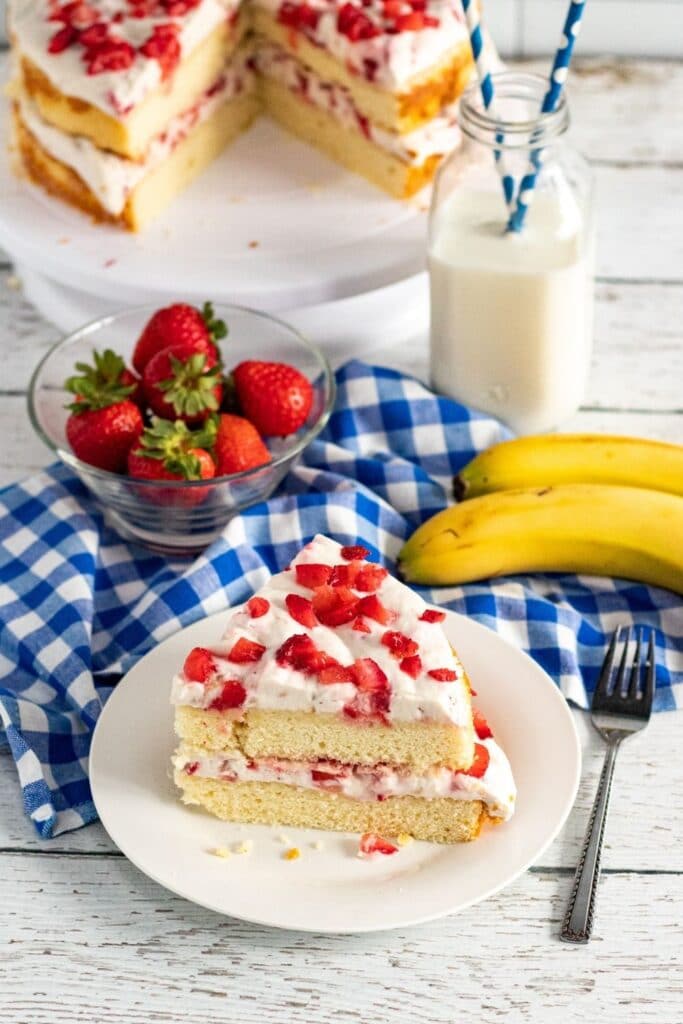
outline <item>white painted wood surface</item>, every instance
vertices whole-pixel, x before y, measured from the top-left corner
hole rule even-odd
[[[454,918],[415,929],[368,937],[319,937],[273,932],[223,919],[166,893],[127,864],[98,824],[47,843],[39,841],[24,816],[11,757],[0,754],[0,953],[1,1019],[12,1024],[150,1024],[157,1021],[336,1024],[377,1021],[389,1024],[460,1024],[471,1020],[488,1024],[571,1024],[598,1020],[603,1024],[676,1024],[683,1019],[681,904],[683,893],[681,715],[658,715],[645,735],[622,747],[606,844],[595,940],[587,947],[566,947],[555,937],[601,764],[601,745],[582,714],[576,713],[586,760],[580,793],[567,827],[533,870],[502,894]],[[600,222],[595,353],[586,406],[568,426],[683,440],[683,134],[672,127],[683,122],[683,63],[587,63],[571,82],[576,141],[598,164]],[[25,391],[32,367],[58,334],[25,303],[8,264],[0,261],[0,436],[0,486],[48,462],[48,454],[32,432],[25,413]],[[399,352],[382,352],[383,360],[421,374],[426,370],[423,343]]]

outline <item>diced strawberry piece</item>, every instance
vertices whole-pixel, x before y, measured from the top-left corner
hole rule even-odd
[[[197,772],[199,768],[199,762],[195,761],[193,762],[188,762],[185,766],[183,770],[186,774],[191,776]]]
[[[413,656],[405,657],[400,663],[400,669],[414,679],[418,677],[422,670],[422,661],[418,654]]]
[[[321,684],[326,685],[338,683],[354,682],[354,677],[351,668],[343,666],[340,664],[335,664],[321,669],[318,676]]]
[[[326,668],[333,667],[338,665],[335,659],[318,649],[312,639],[307,634],[297,634],[288,638],[281,646],[276,653],[276,661],[281,665],[286,665],[309,675],[316,675]]]
[[[341,773],[337,773],[329,770],[315,769],[311,769],[311,775],[313,782],[322,782],[335,781],[342,777]]]
[[[249,614],[252,618],[260,618],[268,612],[270,608],[270,604],[268,600],[262,597],[254,596],[247,602],[246,607]]]
[[[486,719],[480,711],[473,709],[473,720],[474,728],[479,739],[484,739],[492,737],[493,735],[492,731]]]
[[[310,589],[315,589],[328,583],[330,577],[332,572],[332,567],[323,564],[307,563],[295,565],[296,580],[298,584]]]
[[[109,29],[107,24],[103,22],[97,22],[80,33],[79,42],[87,49],[98,46],[105,42],[109,37]]]
[[[293,594],[288,594],[285,599],[285,603],[290,616],[297,622],[305,627],[312,628],[317,625],[317,620],[313,610],[313,606],[311,601],[299,595]]]
[[[457,674],[454,670],[446,668],[432,669],[427,673],[430,677],[440,682],[452,682],[457,678]]]
[[[216,672],[216,664],[213,656],[211,652],[204,648],[197,647],[191,650],[184,661],[183,672],[187,679],[194,682],[206,683]]]
[[[395,631],[386,631],[381,638],[381,643],[388,648],[393,657],[399,659],[411,657],[417,654],[419,648],[417,643],[402,633]]]
[[[440,24],[440,19],[436,17],[429,15],[425,14],[423,22],[424,27],[430,27],[437,28]]]
[[[347,564],[333,566],[328,582],[332,586],[339,587],[337,586],[354,587],[357,575],[363,563],[357,561],[353,561]]]
[[[371,627],[361,617],[357,617],[354,621],[352,628],[355,631],[366,633],[371,633]]]
[[[363,560],[367,558],[370,554],[370,551],[362,545],[349,545],[341,548],[341,555],[346,561]]]
[[[461,773],[472,777],[479,778],[483,777],[489,765],[490,757],[487,747],[482,744],[475,743],[474,758],[470,767]]]
[[[347,588],[326,585],[317,589],[314,593],[312,604],[317,619],[323,624],[332,627],[337,627],[350,622],[355,618],[359,604],[358,598]]]
[[[372,594],[359,600],[357,606],[357,613],[366,616],[383,625],[388,625],[395,619],[396,613],[387,609],[375,595]]]
[[[91,76],[107,72],[125,70],[131,67],[135,59],[136,52],[132,46],[124,40],[108,40],[98,46],[86,50],[84,56],[87,67],[87,73]]]
[[[256,662],[262,657],[266,649],[263,645],[245,638],[241,638],[236,641],[228,655],[228,660],[238,664]]]
[[[353,678],[359,690],[366,692],[373,692],[390,691],[389,683],[386,675],[377,663],[371,658],[357,659],[351,667]]]
[[[408,14],[405,14],[396,19],[396,25],[400,32],[405,31],[417,31],[423,28],[425,24],[425,15],[419,11],[413,11]]]
[[[373,854],[391,855],[398,852],[399,847],[388,840],[375,833],[366,833],[361,836],[359,844],[359,850],[362,855],[369,856]]]
[[[430,623],[436,623],[441,622],[446,618],[445,612],[434,609],[427,608],[420,617],[420,621],[424,621]]]
[[[389,682],[385,674],[372,658],[357,659],[351,667],[354,681],[359,691],[353,699],[345,705],[343,711],[349,718],[379,718],[384,720],[389,708],[391,692]]]
[[[383,12],[384,16],[390,19],[395,19],[401,16],[403,12],[404,0],[385,0],[383,7]]]
[[[372,564],[368,564],[362,566],[357,575],[353,585],[358,591],[369,593],[374,593],[381,585],[384,580],[388,575],[388,570],[378,565]]]
[[[221,692],[209,705],[210,709],[221,711],[240,707],[244,704],[247,695],[244,686],[237,680],[229,680],[223,684]]]
[[[52,36],[47,47],[49,53],[54,54],[59,54],[68,48],[76,40],[78,33],[76,29],[70,25],[65,25]]]

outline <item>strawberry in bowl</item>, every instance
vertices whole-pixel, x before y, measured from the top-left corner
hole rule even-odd
[[[175,302],[161,308],[141,307],[118,313],[78,330],[51,349],[35,370],[29,389],[29,413],[37,433],[80,478],[121,535],[158,551],[193,554],[212,541],[236,512],[270,496],[303,451],[326,424],[334,399],[334,380],[324,355],[287,325],[264,314],[234,306]]]

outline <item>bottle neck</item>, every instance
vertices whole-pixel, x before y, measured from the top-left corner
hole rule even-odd
[[[553,112],[542,113],[542,106],[548,85],[547,80],[540,76],[521,72],[503,72],[492,77],[496,96],[489,107],[485,108],[478,82],[471,85],[462,96],[459,111],[459,121],[462,132],[468,138],[499,153],[514,153],[547,147],[555,144],[567,131],[569,124],[569,113],[564,94]]]

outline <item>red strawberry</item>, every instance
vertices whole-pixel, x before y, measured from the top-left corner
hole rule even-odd
[[[191,424],[197,424],[219,409],[223,392],[219,368],[216,363],[215,348],[208,342],[203,342],[203,350],[199,350],[196,345],[179,342],[159,352],[148,361],[143,372],[143,382],[145,397],[153,413],[165,419],[182,419]]]
[[[437,623],[443,621],[445,618],[445,612],[434,609],[426,609],[420,617],[420,621],[424,621],[430,623]]]
[[[355,631],[366,633],[366,634],[371,633],[371,627],[361,617],[357,617],[354,621],[352,628]]]
[[[361,599],[358,603],[358,614],[364,615],[383,625],[387,625],[395,619],[396,613],[386,608],[375,594],[371,594]]]
[[[344,714],[353,719],[364,718],[378,718],[385,721],[385,716],[389,709],[391,690],[388,679],[383,671],[372,658],[357,659],[351,667],[353,678],[359,691],[353,699],[343,707]]]
[[[66,422],[66,436],[76,456],[91,465],[114,472],[124,472],[129,450],[137,441],[143,429],[143,419],[137,406],[133,401],[138,382],[125,367],[123,360],[109,349],[102,353],[93,352],[93,364],[77,363],[75,367],[78,373],[65,382],[66,389],[75,395],[75,401],[67,407],[72,411]]]
[[[390,689],[387,677],[378,664],[372,658],[366,658],[362,659],[358,659],[351,667],[354,680],[359,690],[366,692],[376,692],[387,691]]]
[[[310,589],[314,589],[327,583],[332,573],[332,568],[328,565],[309,563],[295,565],[296,582],[302,586]]]
[[[188,775],[194,775],[198,771],[199,767],[199,762],[195,761],[193,762],[188,762],[185,766],[183,770]]]
[[[234,644],[227,656],[229,660],[235,663],[250,663],[259,661],[265,652],[266,647],[256,642],[248,640],[247,638],[241,637]]]
[[[439,668],[428,671],[428,675],[432,678],[440,682],[451,682],[456,680],[457,674],[454,670],[446,668]]]
[[[360,567],[355,579],[354,586],[358,591],[369,593],[374,593],[381,585],[388,574],[388,570],[378,565],[372,564],[367,564]]]
[[[335,782],[339,779],[344,777],[344,771],[335,772],[334,770],[312,769],[311,774],[312,781],[322,783]]]
[[[362,565],[360,561],[353,561],[347,564],[337,565],[332,568],[328,582],[332,586],[355,587],[356,578]]]
[[[486,719],[480,711],[473,709],[473,720],[474,728],[479,739],[484,739],[492,737],[493,735],[492,731]]]
[[[75,42],[78,36],[77,30],[72,25],[65,25],[52,36],[47,47],[49,53],[54,54],[58,54],[64,51]]]
[[[363,560],[369,556],[370,552],[368,549],[360,545],[350,545],[341,548],[341,555],[346,561]]]
[[[338,683],[345,683],[353,681],[353,674],[351,668],[337,664],[321,669],[318,677],[321,684],[326,685]]]
[[[474,758],[470,767],[461,773],[476,778],[481,778],[485,773],[489,765],[490,759],[489,751],[483,744],[475,743]]]
[[[183,668],[183,673],[188,680],[196,682],[205,683],[213,676],[216,670],[216,665],[213,654],[208,649],[198,647],[191,650],[185,660]]]
[[[174,23],[167,23],[153,26],[152,34],[139,49],[141,53],[151,59],[156,59],[160,66],[162,74],[162,80],[167,80],[175,69],[180,60],[181,54],[181,46],[178,38],[179,26]]]
[[[108,38],[103,42],[84,51],[83,59],[87,67],[87,73],[91,76],[107,72],[126,70],[131,67],[135,59],[136,51],[129,43],[122,39]]]
[[[258,618],[264,616],[268,611],[270,607],[270,602],[266,599],[258,596],[254,596],[246,602],[246,607],[249,614],[252,618]]]
[[[419,676],[422,670],[422,662],[419,655],[414,655],[402,659],[399,666],[401,670],[410,676],[415,679]]]
[[[313,609],[318,620],[323,624],[334,628],[350,622],[356,617],[359,601],[351,591],[343,587],[332,587],[327,584],[318,588],[314,593],[312,603]]]
[[[297,622],[305,627],[312,628],[318,624],[313,610],[313,606],[310,600],[299,595],[293,594],[288,594],[285,599],[285,603],[290,616]]]
[[[223,684],[221,692],[209,705],[210,709],[222,711],[239,707],[243,705],[247,696],[246,691],[242,683],[237,680],[229,680]]]
[[[391,855],[398,852],[399,847],[388,840],[375,833],[366,833],[361,836],[359,844],[359,852],[365,856],[369,856],[373,854]]]
[[[206,351],[206,346],[227,336],[227,328],[223,321],[215,319],[212,306],[207,301],[201,310],[188,304],[177,303],[159,310],[152,316],[143,330],[136,344],[133,355],[133,365],[138,372],[142,373],[149,360],[159,352],[170,346],[181,342],[199,351]]]
[[[181,419],[173,423],[153,417],[150,426],[143,431],[137,444],[130,449],[127,462],[129,474],[137,479],[159,481],[206,480],[215,477],[215,465],[211,456],[204,446],[207,442],[206,432],[190,430]],[[201,503],[207,496],[208,488],[198,488],[158,490],[154,492],[140,489],[144,496],[155,503],[176,507],[189,508]]]
[[[281,646],[276,653],[276,660],[280,665],[287,666],[310,675],[316,675],[324,669],[337,665],[336,660],[318,649],[312,639],[307,634],[297,634],[288,638]]]
[[[218,475],[222,476],[240,472],[266,464],[271,461],[271,454],[253,425],[243,417],[228,413],[223,413],[219,415],[215,446],[215,453]]]
[[[263,436],[284,436],[294,433],[304,424],[312,406],[313,394],[311,385],[307,378],[291,365],[279,363],[250,360],[238,364],[233,373],[238,399],[243,412]]]
[[[411,657],[417,654],[418,649],[418,644],[414,641],[400,632],[392,631],[386,631],[381,638],[381,643],[388,648],[393,657],[400,659]]]

